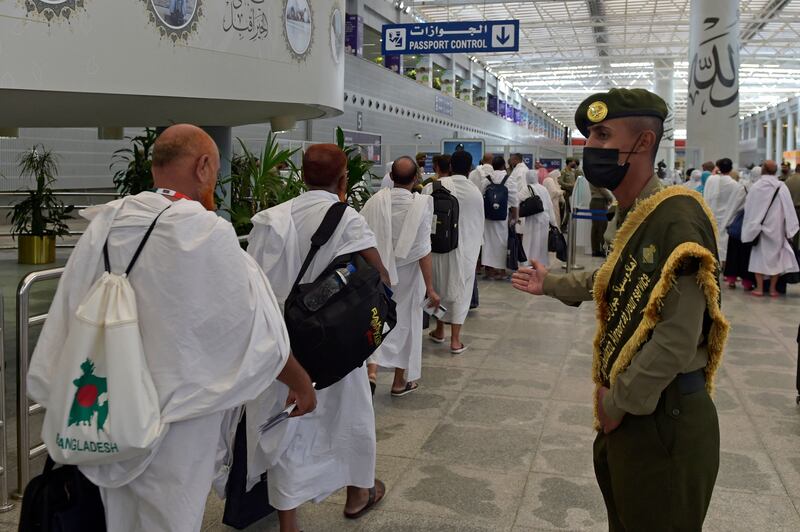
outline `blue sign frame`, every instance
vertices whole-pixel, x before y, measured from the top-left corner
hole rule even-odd
[[[498,21],[468,21],[433,23],[403,24],[385,24],[382,28],[382,55],[449,53],[518,52],[520,29],[519,20],[500,20]]]

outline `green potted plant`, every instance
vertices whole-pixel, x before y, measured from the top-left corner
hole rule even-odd
[[[121,196],[128,195],[134,195],[153,188],[152,161],[152,148],[158,136],[156,129],[152,128],[146,128],[144,134],[138,136],[125,138],[131,141],[132,147],[116,150],[113,154],[110,169],[122,165],[114,174],[113,181],[115,187]]]
[[[300,177],[300,173],[292,158],[299,150],[283,149],[279,145],[275,134],[269,132],[263,152],[260,157],[247,148],[243,140],[236,138],[242,151],[231,160],[231,176],[220,181],[219,188],[230,187],[228,205],[224,208],[230,215],[231,221],[238,235],[248,234],[252,228],[251,219],[256,213],[289,200],[301,194],[307,188]],[[280,170],[288,170],[288,176],[281,175]],[[220,189],[218,195],[222,195]]]
[[[345,146],[344,130],[337,126],[336,134],[337,144],[345,153],[348,159],[348,175],[347,198],[348,203],[357,210],[360,210],[366,202],[372,196],[370,181],[378,177],[370,171],[375,163],[363,157],[360,145]]]
[[[11,213],[11,232],[18,240],[18,262],[22,264],[47,264],[55,261],[55,251],[56,237],[67,235],[69,231],[66,220],[73,208],[66,206],[55,196],[52,186],[57,176],[56,156],[41,145],[36,145],[19,158],[20,176],[32,178],[35,183],[35,188],[29,188],[25,198],[13,206]]]

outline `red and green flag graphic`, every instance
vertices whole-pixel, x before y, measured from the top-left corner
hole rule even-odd
[[[95,367],[93,362],[88,359],[80,365],[83,374],[72,382],[77,388],[69,414],[68,426],[77,425],[91,426],[95,413],[97,413],[97,431],[105,431],[105,426],[108,416],[108,400],[100,405],[99,398],[108,391],[106,378],[98,376],[94,374]]]

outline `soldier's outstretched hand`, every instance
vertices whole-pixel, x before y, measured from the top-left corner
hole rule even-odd
[[[543,295],[543,282],[548,273],[548,269],[541,263],[535,260],[530,260],[531,268],[520,268],[517,272],[512,275],[512,283],[513,287],[520,291],[527,292],[534,295]]]

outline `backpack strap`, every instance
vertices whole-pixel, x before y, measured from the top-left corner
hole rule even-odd
[[[768,206],[767,210],[766,210],[761,222],[760,225],[763,225],[779,192],[781,187],[781,183],[776,188],[775,192],[769,205]]]
[[[435,180],[432,184],[432,192],[435,191],[439,190],[445,187],[441,184],[439,180]]]
[[[157,215],[149,227],[136,250],[125,272],[126,277],[130,274],[142,251],[146,242],[147,242],[155,227],[158,220],[163,213],[173,205],[171,203]],[[103,247],[103,253],[105,268],[106,272],[111,273],[111,269],[108,251],[108,236]]]
[[[345,202],[338,202],[331,205],[319,227],[311,238],[311,247],[307,255],[293,286],[296,287],[304,276],[313,259],[321,247],[326,244],[333,234],[338,226],[348,206]]]
[[[510,174],[507,174],[504,178],[500,184],[501,186],[505,186],[505,184],[509,178],[510,176]]]

